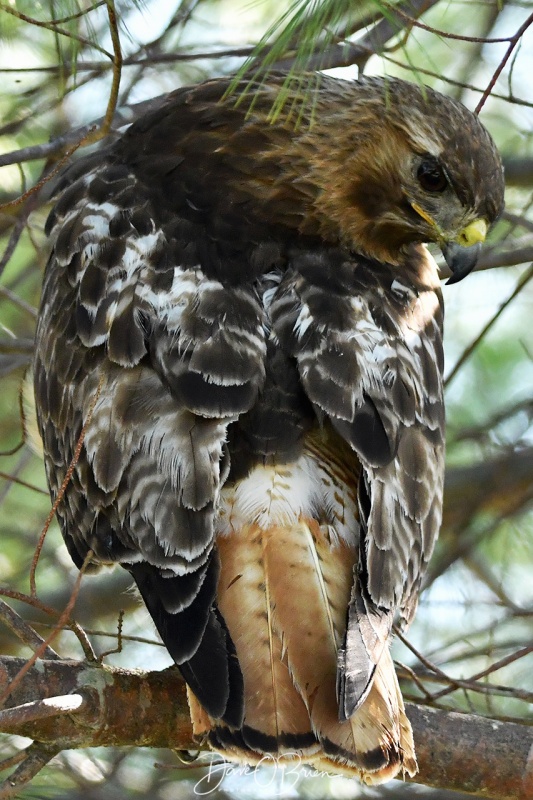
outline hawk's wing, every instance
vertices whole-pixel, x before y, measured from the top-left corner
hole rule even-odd
[[[411,268],[399,279],[393,266],[372,263],[336,250],[300,254],[292,263],[293,270],[286,275],[271,309],[274,329],[282,345],[296,358],[303,386],[319,415],[325,415],[344,440],[356,451],[362,466],[358,492],[361,532],[358,568],[355,573],[345,641],[339,657],[340,715],[348,718],[366,695],[397,610],[408,623],[416,610],[418,591],[440,527],[444,466],[444,415],[442,385],[442,301],[429,263],[424,267],[429,256],[424,248],[411,248]],[[428,284],[419,276],[428,275]]]
[[[252,406],[264,378],[264,313],[251,287],[228,286],[207,277],[198,266],[186,219],[164,220],[152,204],[153,192],[123,165],[109,164],[104,157],[91,169],[92,159],[77,164],[63,179],[64,191],[49,220],[52,250],[44,282],[35,367],[35,384],[49,483],[56,496],[84,429],[84,446],[58,512],[67,546],[79,567],[91,549],[93,562],[122,562],[132,573],[166,643],[196,693],[213,716],[225,717],[230,680],[238,681],[238,666],[230,678],[231,657],[224,625],[214,606],[219,563],[212,547],[214,510],[228,468],[225,446],[227,424]]]

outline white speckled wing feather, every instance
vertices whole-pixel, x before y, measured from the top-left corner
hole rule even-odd
[[[273,326],[279,341],[296,357],[303,386],[318,412],[326,414],[342,437],[355,449],[363,467],[360,497],[365,546],[361,567],[365,589],[374,605],[391,610],[401,607],[407,619],[412,615],[421,578],[438,534],[442,489],[444,442],[442,375],[441,310],[434,266],[429,260],[420,280],[399,284],[391,266],[340,261],[333,266],[327,259],[322,259],[323,283],[311,282],[317,256],[310,256],[307,262],[302,256],[293,272],[286,275],[272,304]],[[424,250],[413,250],[413,261],[423,264],[429,257]]]

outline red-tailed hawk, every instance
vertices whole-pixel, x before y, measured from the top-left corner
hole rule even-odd
[[[44,281],[35,366],[35,389],[51,494],[56,497],[85,425],[81,454],[57,512],[68,549],[79,567],[91,550],[94,565],[118,562],[131,573],[165,644],[187,682],[195,732],[228,757],[253,762],[268,753],[358,775],[371,784],[416,769],[413,741],[389,650],[394,615],[409,623],[440,524],[444,458],[444,419],[442,389],[441,297],[436,266],[422,242],[439,242],[457,281],[473,268],[480,244],[503,205],[502,167],[493,142],[476,117],[461,105],[425,87],[377,77],[350,83],[319,75],[292,79],[277,107],[285,76],[272,76],[263,84],[227,92],[231,82],[219,79],[171,93],[162,107],[138,120],[114,144],[73,164],[64,174],[48,224],[52,248]]]

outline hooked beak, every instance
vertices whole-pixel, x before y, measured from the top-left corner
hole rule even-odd
[[[445,259],[453,274],[446,282],[446,285],[457,283],[465,277],[472,271],[476,264],[481,250],[481,244],[479,243],[469,247],[464,247],[454,242],[443,244],[441,249]]]
[[[456,283],[468,275],[476,265],[481,250],[482,244],[486,237],[488,229],[485,219],[477,219],[464,228],[455,241],[444,243],[441,248],[445,259],[453,274],[446,283],[447,285]]]
[[[476,265],[481,249],[481,245],[485,240],[488,230],[488,225],[485,219],[481,218],[474,220],[463,229],[453,241],[446,240],[445,235],[440,229],[436,221],[417,203],[410,201],[412,207],[435,231],[437,240],[440,244],[445,259],[453,274],[446,285],[458,282],[468,275]]]

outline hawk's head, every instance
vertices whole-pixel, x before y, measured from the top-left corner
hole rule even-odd
[[[310,130],[300,138],[301,147],[307,147],[314,179],[321,188],[316,200],[325,234],[331,223],[335,223],[345,243],[380,261],[398,262],[405,247],[411,243],[434,242],[439,244],[453,273],[452,282],[459,280],[472,269],[488,230],[503,210],[504,182],[501,160],[492,139],[477,117],[460,104],[426,87],[392,79],[365,78],[353,83],[323,80]]]

